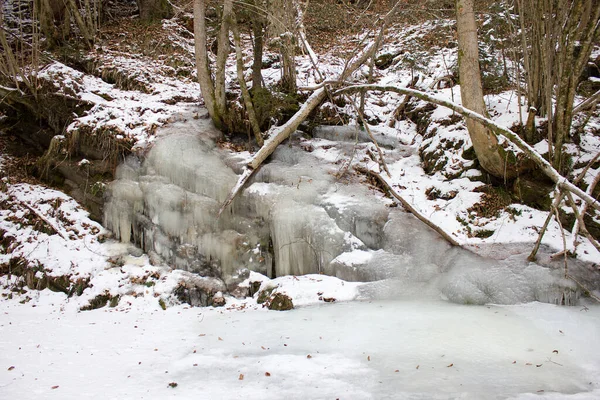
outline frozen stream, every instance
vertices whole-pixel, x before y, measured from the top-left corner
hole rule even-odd
[[[110,186],[105,215],[105,224],[122,242],[133,242],[149,254],[155,264],[164,264],[224,281],[230,292],[248,276],[248,269],[271,277],[323,273],[348,281],[377,282],[366,286],[362,292],[366,298],[442,298],[465,304],[510,304],[536,300],[560,304],[576,304],[579,295],[573,282],[562,279],[563,273],[526,262],[522,253],[509,255],[511,249],[498,250],[506,255],[499,261],[478,256],[461,248],[453,248],[430,229],[367,185],[349,169],[349,173],[339,175],[350,161],[368,160],[372,145],[364,133],[352,128],[323,128],[316,131],[315,138],[307,140],[299,133],[290,142],[280,146],[268,162],[264,164],[238,199],[217,219],[217,211],[237,180],[237,176],[250,155],[223,150],[216,143],[219,135],[206,120],[188,115],[161,130],[155,145],[143,159],[129,159],[118,169],[116,181]],[[411,156],[415,149],[401,144],[397,138],[379,135],[378,142],[386,148],[387,162]]]
[[[35,307],[8,302],[0,317],[0,399],[74,399],[93,398],[116,399],[258,399],[503,399],[507,398],[558,399],[597,399],[600,395],[600,307],[560,307],[540,303],[512,306],[467,306],[438,301],[377,301],[328,304],[301,308],[288,312],[269,312],[261,310],[226,311],[222,309],[177,307],[150,312],[137,302],[131,310],[122,308],[79,313],[68,307],[63,312],[48,303]],[[176,388],[167,387],[170,382],[178,383]]]

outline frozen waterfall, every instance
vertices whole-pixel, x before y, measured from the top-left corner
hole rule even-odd
[[[560,272],[526,262],[517,257],[499,261],[478,256],[466,250],[452,247],[411,215],[396,207],[359,182],[335,179],[343,160],[350,159],[356,146],[367,146],[366,140],[350,128],[317,130],[316,135],[325,140],[337,151],[337,160],[326,160],[295,142],[281,145],[266,164],[261,168],[240,197],[217,219],[217,211],[236,181],[248,154],[225,151],[216,145],[219,135],[206,119],[189,117],[160,130],[155,144],[143,160],[131,157],[118,168],[116,179],[110,186],[105,207],[105,224],[121,241],[134,243],[160,262],[203,275],[220,278],[229,284],[250,269],[271,276],[323,273],[347,280],[370,282],[361,287],[365,298],[408,297],[440,297],[466,304],[500,303],[505,304],[536,300],[559,303],[575,303],[578,289],[571,283],[560,278]],[[388,137],[385,146],[396,149],[395,155],[400,158],[407,150]]]

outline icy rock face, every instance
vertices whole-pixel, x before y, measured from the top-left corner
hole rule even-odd
[[[577,300],[577,290],[556,271],[530,264],[517,257],[497,260],[481,257],[461,248],[454,248],[415,218],[398,207],[389,207],[390,202],[357,180],[341,183],[335,177],[340,165],[317,158],[307,147],[296,144],[280,146],[232,205],[217,219],[218,209],[236,182],[248,154],[234,154],[221,150],[215,145],[217,134],[206,120],[195,120],[166,128],[144,160],[129,159],[118,168],[116,181],[111,184],[105,208],[105,225],[122,241],[135,243],[155,258],[173,267],[223,282],[204,297],[197,295],[194,288],[183,288],[182,295],[196,298],[197,304],[208,304],[209,295],[221,291],[235,292],[250,270],[260,272],[271,277],[322,273],[350,281],[372,282],[361,287],[361,293],[364,298],[417,297],[444,298],[455,302],[469,304],[499,303],[505,304],[536,300],[561,304],[574,304]],[[357,130],[325,128],[315,132],[335,145],[341,157],[349,159],[360,145],[365,148],[369,145]],[[399,146],[397,152],[390,151],[392,157],[403,157],[406,149]],[[393,138],[385,138],[387,146],[395,146]]]

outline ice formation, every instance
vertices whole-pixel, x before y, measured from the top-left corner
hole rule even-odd
[[[372,282],[361,287],[364,297],[372,298],[430,296],[468,304],[499,303],[506,304],[534,300],[571,304],[577,300],[577,290],[556,271],[523,261],[518,256],[501,261],[484,258],[463,249],[452,247],[411,215],[398,208],[388,206],[363,184],[337,182],[334,176],[340,165],[320,159],[302,146],[281,146],[258,172],[242,195],[217,220],[217,211],[236,181],[244,162],[241,157],[218,148],[215,143],[218,133],[203,119],[191,119],[163,129],[159,138],[144,160],[129,159],[119,167],[116,180],[110,187],[105,210],[105,224],[121,241],[134,243],[171,266],[230,282],[248,270],[260,272],[271,277],[323,273],[351,281]],[[335,144],[341,157],[349,157],[357,141],[367,141],[357,130],[325,128],[316,130],[316,135]],[[385,146],[397,148],[396,158],[406,151],[391,138],[386,138]]]

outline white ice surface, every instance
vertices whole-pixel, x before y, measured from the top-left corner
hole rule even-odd
[[[174,307],[166,310],[151,309],[139,298],[132,307],[84,312],[60,311],[56,305],[64,301],[61,294],[43,296],[47,302],[34,308],[14,302],[6,303],[0,318],[0,397],[7,399],[73,399],[92,398],[115,399],[417,399],[502,399],[506,398],[565,399],[598,399],[600,392],[600,306],[584,310],[537,303],[515,306],[464,306],[440,302],[354,302],[305,307],[288,312],[255,310],[231,311],[222,309]],[[176,388],[167,387],[170,382],[178,383]]]

